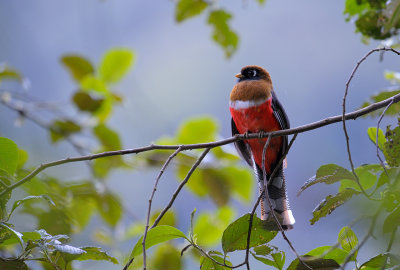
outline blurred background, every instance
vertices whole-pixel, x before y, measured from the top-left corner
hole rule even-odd
[[[175,18],[176,3],[172,1],[75,0],[65,1],[17,1],[0,2],[0,61],[20,71],[24,78],[24,83],[5,83],[1,85],[2,90],[14,91],[38,101],[49,103],[72,119],[82,116],[71,104],[71,98],[79,87],[61,61],[62,56],[68,54],[82,55],[97,65],[108,50],[119,47],[130,50],[135,54],[132,67],[123,79],[111,88],[123,98],[122,103],[114,108],[106,124],[119,134],[123,149],[150,145],[165,136],[173,137],[183,122],[190,118],[210,116],[216,120],[218,139],[230,137],[229,93],[236,82],[235,74],[245,65],[259,65],[270,71],[275,90],[289,117],[292,128],[341,113],[345,84],[356,62],[369,50],[379,45],[377,41],[363,43],[352,22],[345,22],[344,1],[268,1],[261,5],[255,1],[217,1],[213,8],[222,8],[232,15],[229,25],[239,36],[238,50],[227,59],[224,50],[212,40],[212,30],[205,13],[178,24]],[[316,247],[335,243],[342,225],[350,223],[357,214],[357,206],[340,208],[314,225],[309,225],[313,209],[326,195],[336,193],[337,186],[315,186],[297,196],[298,189],[324,164],[335,163],[349,169],[344,133],[340,123],[304,133],[299,135],[288,156],[286,175],[289,196],[296,222],[294,229],[286,233],[298,252],[302,254]],[[136,242],[135,238],[115,242],[111,247],[92,235],[95,231],[118,238],[118,232],[126,229],[146,217],[148,200],[160,167],[145,166],[132,162],[133,169],[117,169],[110,172],[105,186],[120,197],[126,211],[117,225],[111,228],[96,214],[85,229],[71,238],[71,245],[99,245],[112,255],[120,258],[128,254]],[[0,105],[0,136],[10,138],[29,153],[28,166],[37,166],[41,163],[79,155],[66,140],[51,144],[49,132],[27,119],[21,123],[16,112]],[[390,85],[383,75],[384,70],[395,70],[399,68],[398,59],[387,53],[380,62],[379,54],[373,55],[360,68],[351,84],[347,105],[347,111],[358,109],[368,97]],[[377,163],[376,149],[367,136],[367,127],[376,126],[377,118],[364,118],[348,123],[353,158],[356,166],[366,163]],[[198,213],[215,210],[217,205],[208,197],[199,198],[185,188],[174,204],[178,227],[184,232],[189,231],[191,211],[196,208]],[[44,174],[71,181],[91,178],[90,169],[83,163],[72,163],[47,170]],[[154,200],[153,210],[161,209],[166,205],[178,184],[173,165],[162,178]],[[230,199],[236,218],[250,211],[256,199],[256,187],[254,184],[250,201]],[[13,217],[18,231],[32,230],[36,226],[34,217],[22,213]],[[122,269],[119,265],[102,262],[76,264],[77,269]],[[287,254],[287,263],[296,258],[279,234],[272,242]],[[32,114],[46,122],[54,120],[54,112],[32,110]],[[96,147],[89,134],[84,135],[76,139],[87,146]],[[199,264],[192,259],[185,259],[185,269],[197,268]],[[370,244],[359,256],[371,256],[376,253]],[[380,127],[396,123],[394,118],[385,118]],[[240,262],[244,254],[239,252],[231,257],[233,262]],[[253,269],[265,269],[265,265],[253,260]],[[362,224],[355,229],[357,234],[365,233],[366,229]],[[79,119],[90,126],[90,117]],[[16,192],[13,198],[21,198],[21,193]],[[233,146],[224,149],[233,153]],[[218,243],[213,249],[222,249]]]

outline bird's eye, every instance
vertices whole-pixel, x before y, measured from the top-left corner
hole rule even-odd
[[[257,75],[257,71],[253,69],[251,70],[249,70],[248,73],[249,77],[256,77]]]

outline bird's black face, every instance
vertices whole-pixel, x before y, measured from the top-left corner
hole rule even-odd
[[[241,75],[242,75],[239,81],[248,80],[255,80],[260,79],[260,70],[256,68],[248,68],[241,71]]]

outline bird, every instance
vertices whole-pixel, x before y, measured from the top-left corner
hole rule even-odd
[[[273,88],[270,74],[262,67],[255,65],[250,65],[242,68],[240,73],[234,76],[239,80],[234,86],[230,94],[229,108],[231,115],[231,121],[232,135],[254,133],[261,133],[289,129],[290,125],[288,117],[283,107],[279,101]],[[283,169],[285,162],[280,162],[288,147],[288,136],[272,137],[266,150],[265,161],[265,167],[267,184],[264,183],[262,164],[263,149],[268,138],[261,138],[240,140],[235,142],[236,149],[241,157],[253,168],[258,181],[260,192],[266,188],[273,209],[279,218],[281,226],[284,230],[292,229],[295,222],[289,203],[287,194],[285,178]],[[260,200],[261,216],[261,220],[267,220],[272,217],[269,205],[264,192]],[[276,168],[276,172],[270,180],[271,174]]]

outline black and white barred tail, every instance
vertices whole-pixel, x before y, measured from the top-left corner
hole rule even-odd
[[[283,229],[286,230],[292,229],[295,222],[289,203],[286,188],[285,178],[283,170],[283,166],[281,165],[274,177],[270,181],[270,177],[267,173],[266,177],[267,183],[269,183],[267,188],[272,207],[275,211],[275,213],[279,214],[282,219],[282,223],[281,224]],[[260,203],[261,209],[261,219],[266,220],[270,218],[271,213],[268,201],[264,193],[261,199]],[[264,182],[262,170],[256,165],[255,171],[258,179],[259,188],[260,194],[264,186]]]

